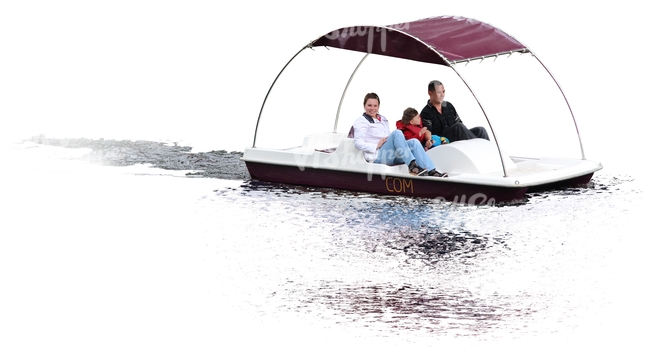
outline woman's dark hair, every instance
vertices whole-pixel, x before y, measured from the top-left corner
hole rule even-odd
[[[404,125],[406,125],[410,124],[410,122],[415,116],[419,114],[417,110],[411,107],[408,108],[403,111],[403,115],[401,121]]]
[[[380,104],[380,101],[378,95],[375,93],[369,93],[364,97],[364,101],[363,105],[365,106],[366,102],[367,104],[368,99],[375,99],[379,102],[377,103]]]

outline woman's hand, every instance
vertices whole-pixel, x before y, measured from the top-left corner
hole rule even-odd
[[[378,150],[382,147],[387,140],[387,137],[383,137],[385,138],[380,139],[379,143],[378,141],[377,150]]]

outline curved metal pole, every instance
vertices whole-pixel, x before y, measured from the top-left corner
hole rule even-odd
[[[502,152],[499,145],[497,137],[495,132],[484,108],[480,101],[468,83],[464,78],[457,70],[454,64],[447,60],[445,56],[444,56],[434,48],[429,45],[426,46],[435,53],[442,59],[446,62],[449,67],[453,70],[466,86],[476,101],[484,115],[487,121],[493,136],[498,152],[499,156],[502,166],[504,177],[508,177],[504,161]]]
[[[577,135],[580,147],[582,158],[584,160],[586,159],[585,156],[580,134],[578,128],[577,122],[571,107],[565,94],[558,82],[547,67],[543,64],[541,60],[531,51],[531,53],[533,56],[547,72],[551,77],[557,86],[561,93],[567,105],[573,120]]]
[[[337,111],[333,132],[335,133],[337,132],[337,128],[339,116],[343,101],[349,86],[358,69],[368,56],[370,54],[368,51],[358,64],[352,73],[345,87],[341,97]]]
[[[504,161],[502,152],[500,148],[496,134],[486,113],[486,112],[478,98],[472,89],[460,73],[456,70],[455,66],[450,64],[450,66],[463,82],[474,97],[477,102],[487,121],[491,131],[494,138],[495,143],[497,147],[502,166],[504,177],[507,177],[507,174]]]
[[[305,49],[311,47],[308,45],[306,46],[305,46],[299,51],[289,60],[278,74],[271,85],[265,97],[260,110],[257,121],[255,130],[253,143],[252,147],[254,148],[255,146],[256,140],[259,124],[264,107],[268,97],[273,87],[280,76],[290,63]]]

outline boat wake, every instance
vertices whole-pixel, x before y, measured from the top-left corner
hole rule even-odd
[[[61,139],[39,136],[24,140],[33,143],[69,148],[87,148],[92,150],[81,158],[104,165],[121,166],[127,166],[139,164],[148,164],[154,167],[169,170],[187,170],[186,177],[206,177],[237,180],[249,180],[250,177],[244,163],[240,159],[243,153],[220,150],[205,152],[192,152],[192,146],[180,146],[175,143],[170,143],[139,140],[135,141],[127,140],[98,140],[82,138],[67,138]]]
[[[166,170],[187,171],[186,177],[202,177],[244,181],[242,188],[246,193],[261,192],[273,192],[277,195],[314,194],[343,198],[379,198],[390,201],[399,200],[414,200],[420,204],[442,204],[439,200],[423,198],[393,197],[378,194],[329,188],[302,186],[280,183],[274,183],[252,180],[244,163],[241,159],[243,153],[236,151],[215,150],[207,152],[192,152],[192,147],[179,145],[174,143],[139,140],[113,140],[78,138],[49,138],[41,135],[30,138],[23,141],[44,145],[75,149],[91,149],[88,153],[82,155],[80,159],[104,165],[117,166],[126,166],[142,164]],[[599,175],[583,186],[562,188],[546,191],[527,193],[522,200],[511,202],[499,203],[495,206],[513,206],[526,205],[532,200],[546,199],[574,195],[605,194],[617,186],[635,180],[629,176],[621,175],[613,176]],[[461,199],[457,201],[449,201],[445,204],[462,205],[469,203]],[[439,232],[435,234],[429,232],[424,235],[439,238],[446,235]]]

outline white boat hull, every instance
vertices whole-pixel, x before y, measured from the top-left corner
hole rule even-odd
[[[325,133],[307,136],[300,147],[288,149],[273,149],[247,148],[242,158],[246,163],[252,177],[259,180],[322,187],[327,187],[396,195],[418,196],[473,203],[488,203],[521,200],[527,192],[562,186],[582,185],[588,183],[595,171],[602,169],[600,164],[587,160],[560,158],[524,158],[504,156],[502,163],[495,144],[487,140],[477,139],[456,142],[431,149],[427,152],[439,171],[447,172],[449,177],[445,178],[414,176],[409,173],[406,165],[391,166],[366,162],[361,151],[354,147],[353,139],[337,133]]]

